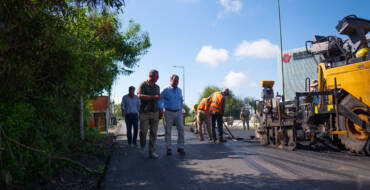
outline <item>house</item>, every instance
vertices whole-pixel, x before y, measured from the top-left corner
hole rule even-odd
[[[110,96],[99,96],[92,100],[92,108],[93,106],[92,113],[92,119],[91,117],[90,121],[92,120],[96,127],[101,131],[107,131],[110,122],[111,108]]]

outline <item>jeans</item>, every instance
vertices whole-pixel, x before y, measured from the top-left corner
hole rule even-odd
[[[218,134],[219,138],[222,139],[223,137],[223,117],[222,119],[223,115],[221,114],[216,112],[216,113],[211,115],[212,125],[212,130],[213,140],[214,140],[218,139],[216,137],[216,132],[215,128],[216,126],[216,122],[217,120]]]
[[[132,144],[132,143],[136,145],[138,133],[138,114],[136,113],[127,113],[129,114],[125,114],[125,119],[127,132],[127,136],[128,144]],[[132,136],[132,125],[134,129],[134,133],[132,138]]]

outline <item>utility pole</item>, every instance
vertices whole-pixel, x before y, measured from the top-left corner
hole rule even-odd
[[[285,95],[284,78],[284,69],[283,58],[282,41],[282,35],[281,24],[280,7],[280,0],[278,0],[278,8],[279,22],[280,38],[280,57],[282,73],[282,86],[283,94],[282,92],[283,96],[283,102],[285,99]]]
[[[172,66],[176,68],[181,68],[183,73],[183,102],[185,102],[185,70],[184,66]]]

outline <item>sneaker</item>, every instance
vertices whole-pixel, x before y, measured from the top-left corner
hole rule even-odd
[[[150,152],[149,155],[150,158],[153,159],[158,159],[159,157],[159,155],[154,152]]]
[[[185,154],[185,152],[183,148],[178,148],[177,151],[180,155],[184,156]]]
[[[217,142],[217,138],[214,138],[213,141],[215,144]]]
[[[172,150],[171,149],[167,149],[167,156],[171,156],[172,154]]]

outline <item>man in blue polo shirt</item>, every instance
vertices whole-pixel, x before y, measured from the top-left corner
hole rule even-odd
[[[133,144],[135,148],[137,143],[138,127],[138,114],[140,107],[139,99],[138,98],[136,94],[135,96],[135,87],[131,86],[129,88],[129,94],[123,96],[121,104],[122,116],[125,117],[126,126],[127,132],[127,137],[128,145],[131,146]],[[132,126],[134,130],[133,137],[132,135]]]
[[[181,155],[185,155],[184,146],[184,129],[182,111],[183,105],[183,101],[182,92],[180,88],[178,88],[178,84],[179,78],[177,75],[172,75],[170,81],[170,86],[164,89],[160,96],[159,106],[162,114],[164,110],[165,139],[167,150],[167,154],[168,156],[172,155],[171,142],[171,131],[173,124],[175,124],[178,132],[178,137],[177,144],[178,148],[177,150]]]

